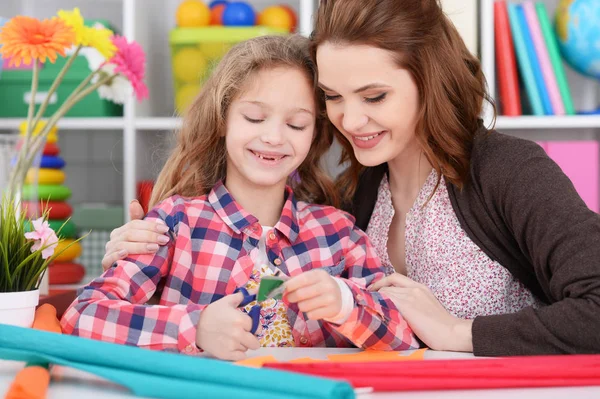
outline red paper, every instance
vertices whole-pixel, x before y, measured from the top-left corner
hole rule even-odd
[[[404,391],[427,390],[473,389],[544,387],[587,386],[600,385],[600,355],[563,355],[559,356],[539,356],[484,359],[437,360],[412,361],[409,367],[399,367],[389,362],[356,363],[298,364],[281,363],[265,364],[264,367],[308,374],[329,378],[345,380],[351,383],[355,388],[364,387],[371,387],[376,391]]]

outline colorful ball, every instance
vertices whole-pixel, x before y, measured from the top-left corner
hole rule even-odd
[[[228,3],[228,1],[224,0],[214,0],[209,4],[209,8],[212,9],[217,6],[222,5],[227,5]]]
[[[30,169],[27,174],[26,178],[25,183],[30,184],[34,183],[37,179],[37,184],[59,185],[65,182],[66,177],[65,173],[61,170],[57,169],[51,169],[41,168],[37,170],[37,177],[35,169]]]
[[[204,56],[209,60],[213,61],[219,59],[227,53],[231,46],[230,44],[223,42],[202,42],[198,47]]]
[[[210,25],[223,25],[223,13],[226,6],[226,4],[219,4],[211,8],[211,14]]]
[[[185,82],[199,82],[204,74],[205,72],[207,62],[199,49],[195,47],[185,47],[176,53],[173,59],[173,71],[176,79]]]
[[[176,23],[178,27],[199,27],[208,25],[210,21],[210,10],[202,1],[196,0],[184,0],[178,7],[176,13]]]
[[[288,5],[283,4],[279,6],[284,9],[289,13],[292,20],[292,24],[290,28],[290,32],[295,32],[297,27],[297,21],[298,23],[297,15],[293,8]]]
[[[201,88],[200,84],[186,84],[177,90],[175,101],[176,108],[180,113],[184,112],[197,96]]]
[[[282,7],[278,6],[271,6],[264,9],[260,14],[258,18],[258,24],[261,25],[270,27],[284,29],[290,32],[293,24],[293,22],[289,12]]]
[[[252,7],[248,4],[244,2],[230,2],[226,7],[223,13],[223,25],[228,26],[251,26],[255,25],[256,19],[256,15]]]

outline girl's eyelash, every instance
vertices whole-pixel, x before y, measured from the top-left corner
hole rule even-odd
[[[261,119],[254,119],[244,115],[244,118],[249,122],[258,124],[259,123],[263,122],[263,120]]]
[[[289,124],[288,125],[289,127],[294,130],[301,131],[305,130],[307,128],[304,126],[297,126]]]
[[[387,93],[383,93],[379,95],[379,96],[371,98],[365,98],[365,101],[368,103],[378,103],[383,101],[386,97]]]
[[[325,101],[334,101],[340,98],[342,96],[338,95],[334,95],[330,96],[326,94],[324,94],[324,97]]]

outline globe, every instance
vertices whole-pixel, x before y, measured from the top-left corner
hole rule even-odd
[[[600,79],[600,1],[596,0],[561,0],[556,11],[556,21],[555,28],[560,50],[563,58],[572,68],[584,75]]]

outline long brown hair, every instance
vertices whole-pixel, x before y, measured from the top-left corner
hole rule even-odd
[[[202,89],[185,114],[182,126],[177,135],[176,145],[159,175],[153,190],[150,207],[174,194],[189,197],[207,194],[218,181],[226,178],[226,150],[224,137],[226,129],[227,112],[232,101],[239,96],[245,85],[258,71],[281,66],[297,68],[305,74],[307,80],[313,87],[318,108],[322,106],[317,94],[316,68],[310,57],[308,47],[308,39],[298,35],[289,36],[262,36],[237,44],[224,56],[204,85]],[[329,148],[333,140],[333,133],[323,131],[323,116],[319,114],[316,121],[314,136],[309,153],[297,170],[297,175],[287,181],[293,186],[295,195],[301,200],[338,206],[339,200],[333,182],[324,171],[320,164],[321,158]]]
[[[473,139],[480,124],[479,120],[484,100],[492,102],[486,92],[485,81],[479,61],[467,48],[454,26],[444,13],[438,1],[434,0],[322,0],[317,12],[314,30],[311,37],[311,55],[316,63],[316,53],[318,46],[326,42],[337,44],[365,44],[393,52],[398,66],[406,69],[411,73],[419,92],[419,112],[417,116],[416,137],[429,161],[438,173],[438,185],[442,176],[461,189],[468,177]],[[340,174],[336,182],[345,203],[349,202],[354,194],[361,174],[365,168],[357,161],[350,142],[328,121],[324,127],[335,134],[342,146],[341,164],[349,161],[349,167]]]

